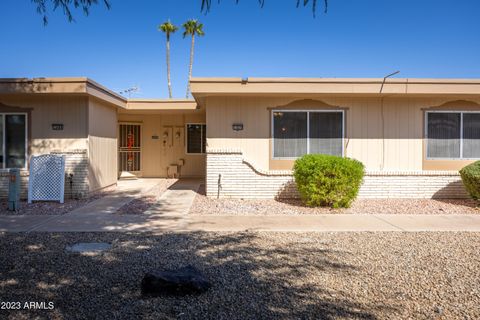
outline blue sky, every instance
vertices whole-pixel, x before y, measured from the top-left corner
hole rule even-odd
[[[257,0],[240,0],[240,5],[235,5],[233,0],[222,0],[219,6],[215,0],[211,12],[206,15],[200,12],[200,0],[111,0],[112,8],[108,10],[102,5],[92,8],[90,16],[86,17],[79,11],[75,12],[76,22],[69,23],[60,11],[49,13],[49,25],[45,27],[30,0],[2,0],[0,4],[0,25],[2,32],[2,43],[0,53],[0,77],[42,77],[87,76],[115,91],[138,85],[141,91],[133,96],[141,98],[167,97],[164,35],[157,31],[157,25],[169,18],[178,25],[190,18],[198,18],[204,23],[206,36],[197,40],[193,76],[248,77],[380,77],[397,70],[401,71],[400,77],[463,78],[480,78],[480,0],[408,0],[396,1],[374,0],[330,0],[329,12],[325,15],[321,6],[314,19],[310,8],[295,9],[296,0],[267,0],[264,8],[260,9]],[[187,77],[190,40],[182,38],[181,32],[172,37],[172,77],[174,96],[184,97]]]

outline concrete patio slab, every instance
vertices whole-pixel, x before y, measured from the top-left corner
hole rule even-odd
[[[201,183],[201,180],[181,180],[173,185],[166,191],[165,191],[157,202],[144,213],[148,215],[154,215],[158,214],[165,215],[187,215],[194,200]]]
[[[124,205],[130,202],[158,184],[162,179],[147,178],[149,179],[125,180],[119,180],[116,189],[113,193],[92,202],[68,213],[70,215],[81,215],[94,213],[97,214],[110,214],[115,212]]]

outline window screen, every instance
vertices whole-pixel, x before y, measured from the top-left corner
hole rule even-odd
[[[273,112],[273,123],[274,153],[274,157],[299,157],[307,153],[307,112]]]
[[[206,145],[206,125],[202,124],[187,124],[187,153],[198,154],[205,153]]]
[[[458,158],[461,156],[460,151],[460,141],[461,135],[460,131],[461,123],[461,113],[445,113],[435,112],[433,113],[428,113],[427,122],[428,129],[427,130],[428,139],[427,150],[427,156],[431,158]]]
[[[316,153],[340,156],[342,156],[343,127],[343,114],[339,112],[309,112],[309,121],[310,125],[309,128],[310,146],[309,153]]]
[[[480,113],[464,113],[463,116],[463,158],[480,158]]]
[[[26,161],[25,157],[26,151],[26,119],[25,115],[5,115],[4,123],[5,132],[2,134],[5,134],[5,160],[7,168],[21,168],[25,167]]]
[[[472,112],[427,112],[427,133],[428,137],[427,144],[427,158],[433,158],[460,159],[476,159],[480,158],[480,113]]]
[[[343,155],[343,112],[317,111],[277,111],[273,113],[273,156],[277,158],[296,158],[308,153],[317,153],[341,156]]]

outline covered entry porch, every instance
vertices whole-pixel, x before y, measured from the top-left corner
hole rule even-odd
[[[128,108],[119,110],[118,117],[118,163],[119,177],[131,177],[164,178],[168,177],[183,178],[204,178],[206,171],[206,160],[205,151],[206,139],[205,110],[198,107],[194,100],[151,100],[137,99],[128,101]]]

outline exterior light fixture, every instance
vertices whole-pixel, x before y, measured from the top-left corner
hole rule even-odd
[[[235,123],[232,125],[232,129],[235,131],[242,131],[244,127],[243,123]]]
[[[165,131],[163,134],[163,138],[168,138],[168,132]]]
[[[179,131],[178,130],[175,134],[175,138],[178,138],[176,139],[180,138],[180,134],[181,135]]]

